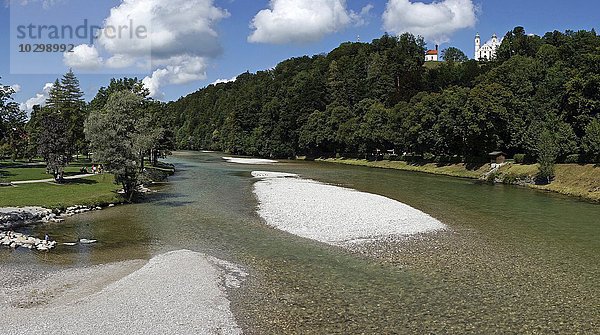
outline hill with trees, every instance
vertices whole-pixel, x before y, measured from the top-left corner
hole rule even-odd
[[[443,161],[482,161],[490,151],[501,150],[526,160],[599,162],[600,94],[600,37],[593,31],[550,32],[541,37],[526,34],[524,28],[518,27],[506,34],[495,60],[483,63],[464,59],[457,48],[444,49],[447,60],[434,68],[424,67],[424,41],[407,33],[398,37],[386,35],[369,43],[345,43],[327,54],[285,60],[271,70],[240,74],[235,82],[211,85],[165,106],[166,115],[171,115],[178,149],[217,149],[231,153],[268,157],[325,156],[365,156],[392,151],[406,157]]]

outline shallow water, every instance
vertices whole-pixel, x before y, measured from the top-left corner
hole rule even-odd
[[[241,290],[233,293],[235,311],[249,333],[395,333],[400,332],[469,333],[547,333],[551,331],[593,333],[600,328],[600,285],[597,280],[600,274],[600,206],[560,196],[515,187],[478,185],[469,180],[390,170],[383,170],[313,162],[283,162],[273,165],[239,165],[223,162],[218,153],[179,153],[169,160],[177,165],[178,173],[147,202],[79,215],[64,222],[35,228],[30,233],[41,235],[47,233],[60,242],[71,242],[81,238],[98,239],[98,244],[72,247],[62,246],[50,253],[0,250],[0,263],[11,268],[30,268],[34,266],[51,271],[74,267],[133,259],[145,259],[170,250],[189,249],[244,264],[252,277]],[[252,170],[266,170],[296,173],[303,177],[382,195],[401,201],[435,217],[450,227],[452,231],[426,237],[366,246],[355,253],[301,238],[267,227],[256,214],[256,201],[252,193]]]

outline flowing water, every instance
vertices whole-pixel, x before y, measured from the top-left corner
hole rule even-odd
[[[146,259],[170,250],[190,249],[242,264],[252,274],[241,290],[231,291],[234,311],[248,333],[474,333],[598,333],[600,327],[600,206],[560,196],[514,187],[482,185],[466,180],[391,170],[383,170],[323,163],[287,161],[275,165],[249,166],[226,163],[216,154],[186,152],[177,154],[169,160],[177,166],[178,172],[146,202],[78,215],[63,223],[38,227],[29,232],[43,236],[46,232],[60,242],[76,241],[80,238],[97,239],[98,244],[73,247],[61,246],[50,253],[0,250],[0,263],[14,267],[38,267],[48,271],[134,259]],[[268,227],[257,215],[250,173],[253,169],[296,173],[304,177],[390,197],[426,212],[449,226],[449,231],[426,236],[369,244],[350,251],[303,239]]]

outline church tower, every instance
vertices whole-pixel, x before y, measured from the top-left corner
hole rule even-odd
[[[498,38],[495,32],[492,37],[492,43],[494,44],[498,44]]]
[[[479,52],[481,45],[481,39],[479,34],[478,32],[475,38],[475,55],[474,59],[477,60],[479,60]]]

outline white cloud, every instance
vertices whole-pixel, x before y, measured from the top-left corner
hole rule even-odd
[[[192,56],[183,55],[181,56],[175,56],[168,59],[158,61],[159,68],[154,71],[152,75],[143,79],[144,86],[150,91],[150,96],[159,99],[163,96],[160,90],[161,86],[172,84],[184,84],[195,81],[206,79],[207,60],[205,58]]]
[[[108,68],[119,69],[126,68],[131,66],[135,64],[135,59],[124,54],[115,54],[107,60],[105,64]]]
[[[21,86],[18,84],[14,84],[10,86],[12,90],[16,93],[20,92],[21,90]]]
[[[237,76],[235,76],[230,79],[218,79],[211,83],[210,85],[217,85],[223,83],[235,82],[237,80]]]
[[[154,97],[160,97],[160,86],[172,84],[183,84],[206,78],[207,64],[222,52],[216,25],[230,15],[226,10],[216,7],[213,0],[172,0],[168,2],[161,0],[123,0],[119,5],[111,9],[110,14],[105,20],[93,47],[99,52],[96,56],[92,50],[81,50],[70,57],[66,53],[63,61],[68,65],[79,70],[81,66],[101,64],[102,69],[127,69],[132,68],[153,73],[143,80]],[[111,27],[131,27],[120,34]],[[89,63],[82,61],[89,59]],[[78,62],[80,57],[84,60]],[[104,56],[105,61],[99,56]]]
[[[45,105],[47,99],[48,99],[50,91],[53,87],[53,83],[46,83],[43,88],[41,92],[37,93],[36,96],[29,99],[25,102],[20,104],[21,109],[25,111],[29,114],[32,112],[34,106],[38,105],[43,106]]]
[[[159,69],[154,71],[152,75],[144,78],[143,83],[144,87],[149,91],[151,97],[157,98],[159,99],[163,97],[163,95],[160,91],[160,88],[163,83],[162,82],[167,78],[169,74],[168,70],[164,69]]]
[[[351,18],[354,22],[355,26],[363,26],[367,24],[368,24],[367,19],[370,15],[370,11],[375,7],[371,4],[367,5],[361,9],[360,13],[353,12],[350,12],[350,16]]]
[[[383,25],[385,30],[395,34],[399,34],[407,32],[417,35],[423,36],[426,40],[441,43],[448,42],[452,34],[461,29],[473,27],[477,20],[476,15],[477,9],[472,0],[446,0],[438,1],[428,4],[420,2],[414,2],[407,0],[389,0],[383,15]]]
[[[95,46],[91,46],[83,44],[77,46],[70,52],[64,52],[64,64],[72,68],[86,70],[92,70],[99,69],[103,64],[103,59],[99,55],[99,53]]]
[[[312,42],[322,39],[325,35],[338,32],[344,29],[349,25],[353,23],[360,25],[365,23],[363,16],[368,14],[372,6],[368,5],[358,14],[347,9],[346,0],[270,0],[269,9],[260,10],[252,20],[250,27],[254,30],[248,38],[249,43],[264,43],[281,44],[299,42]]]

